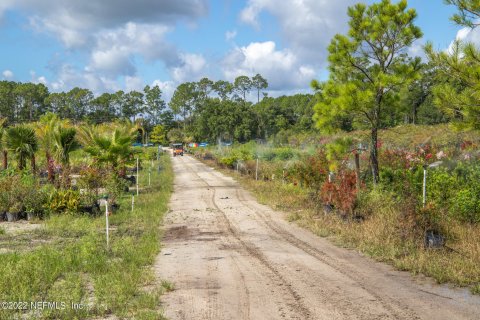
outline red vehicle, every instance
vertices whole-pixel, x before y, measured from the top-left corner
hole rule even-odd
[[[172,144],[173,154],[174,157],[178,155],[183,156],[184,152],[183,144],[179,143],[174,143],[176,144]]]

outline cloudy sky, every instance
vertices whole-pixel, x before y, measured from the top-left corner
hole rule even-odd
[[[270,82],[271,95],[306,91],[312,78],[323,79],[327,77],[326,64],[327,46],[334,34],[347,32],[346,8],[359,1],[353,0],[138,0],[0,0],[0,80],[29,81],[45,83],[52,91],[68,90],[76,86],[87,88],[98,94],[107,91],[142,89],[146,84],[158,84],[168,98],[178,83],[197,80],[205,76],[215,80],[221,79],[232,80],[239,75],[261,74]],[[443,5],[443,0],[409,0],[409,6],[416,8],[419,16],[417,22],[426,36],[414,46],[411,52],[422,55],[422,43],[432,40],[438,49],[446,49],[454,37],[472,37],[448,20],[454,9]]]

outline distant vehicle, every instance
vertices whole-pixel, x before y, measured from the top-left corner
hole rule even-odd
[[[136,142],[131,145],[134,147],[141,147],[144,145],[142,143]]]
[[[173,145],[172,143],[173,155],[174,157],[178,155],[183,156],[184,152],[183,144],[181,143],[174,143]]]
[[[202,142],[201,144],[200,142],[198,146],[200,147],[204,147],[208,146],[208,143],[206,142]]]

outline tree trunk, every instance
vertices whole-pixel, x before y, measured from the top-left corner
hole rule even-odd
[[[47,150],[46,155],[47,164],[48,180],[49,182],[53,183],[55,179],[54,166],[54,162],[49,152]]]
[[[21,170],[25,169],[26,164],[26,160],[25,158],[21,153],[18,158],[18,169]]]
[[[6,170],[8,169],[8,152],[7,150],[3,150],[3,169]]]
[[[31,166],[32,172],[35,176],[36,170],[36,159],[34,153],[31,158]]]
[[[379,175],[378,154],[378,130],[375,126],[375,128],[372,128],[371,135],[371,143],[370,158],[372,173],[373,178],[373,182],[375,185],[378,184],[379,180]]]

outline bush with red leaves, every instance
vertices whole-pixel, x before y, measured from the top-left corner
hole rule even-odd
[[[321,198],[324,203],[333,205],[336,209],[348,214],[353,214],[356,204],[357,196],[356,179],[355,172],[351,170],[341,170],[335,177],[332,182],[325,181],[321,189]]]

